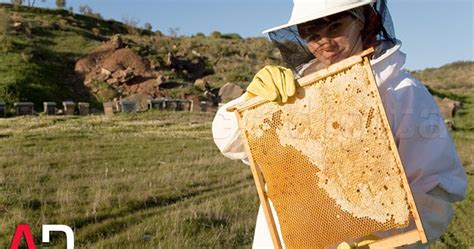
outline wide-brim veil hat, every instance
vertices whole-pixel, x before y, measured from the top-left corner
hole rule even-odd
[[[363,40],[364,46],[370,47],[375,47],[375,51],[371,58],[374,59],[385,53],[385,51],[396,44],[395,32],[389,11],[387,7],[387,0],[293,0],[293,6],[290,18],[287,23],[264,31],[272,42],[279,50],[285,66],[291,68],[297,77],[302,76],[309,64],[315,65],[319,62],[307,47],[307,42],[300,36],[297,25],[318,19],[335,15],[346,11],[358,19],[362,21],[364,26],[362,31],[364,35]]]
[[[268,33],[274,31],[303,23],[335,14],[352,9],[375,2],[375,0],[293,0],[293,7],[290,19],[286,24],[280,25],[276,27],[265,30],[263,33]]]

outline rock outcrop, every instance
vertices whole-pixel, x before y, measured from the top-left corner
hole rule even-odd
[[[146,59],[125,46],[120,36],[114,36],[111,41],[96,48],[87,56],[77,61],[75,67],[75,71],[83,80],[85,86],[91,89],[94,94],[104,96],[98,96],[102,99],[110,99],[114,97],[124,96],[128,96],[139,93],[142,93],[152,97],[160,96],[160,92],[158,86],[160,83],[160,73],[151,69],[150,62]]]

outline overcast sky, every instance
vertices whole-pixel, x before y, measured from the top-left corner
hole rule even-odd
[[[189,35],[201,32],[208,34],[215,30],[225,33],[235,32],[244,37],[261,36],[261,31],[287,22],[289,18],[292,4],[292,0],[67,0],[67,6],[72,6],[77,13],[81,4],[87,4],[95,11],[101,13],[104,18],[112,18],[118,20],[126,19],[139,21],[140,27],[146,22],[151,23],[154,30],[158,29],[165,34],[169,34],[170,29],[175,29],[179,35]],[[402,50],[408,54],[406,68],[413,70],[440,66],[457,60],[474,60],[474,37],[473,33],[474,25],[473,17],[474,9],[474,0],[393,0],[388,3],[394,21],[397,38],[403,42]],[[39,7],[54,7],[55,0],[48,0],[44,3],[36,0]],[[6,0],[0,0],[0,2],[10,2]]]

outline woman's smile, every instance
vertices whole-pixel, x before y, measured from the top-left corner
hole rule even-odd
[[[338,52],[330,52],[328,53],[326,54],[328,55],[325,55],[326,60],[330,61],[332,63],[336,61],[339,56],[340,53]]]

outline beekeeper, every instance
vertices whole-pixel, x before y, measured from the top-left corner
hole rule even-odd
[[[371,63],[381,97],[422,221],[428,240],[432,242],[438,239],[446,229],[453,217],[453,208],[452,203],[464,199],[466,192],[466,176],[437,106],[424,85],[402,69],[407,56],[400,50],[401,42],[395,38],[392,21],[385,0],[295,0],[290,19],[286,24],[264,31],[278,48],[288,68],[277,66],[266,66],[255,75],[245,94],[221,107],[216,114],[212,126],[214,141],[221,152],[228,158],[239,159],[248,164],[247,157],[234,113],[227,112],[226,108],[258,95],[271,101],[284,102],[295,93],[295,79],[328,66],[371,47],[375,48]],[[273,246],[262,208],[260,205],[253,243],[253,248],[272,248]],[[428,245],[416,245],[418,249]],[[396,234],[402,231],[391,231]]]

